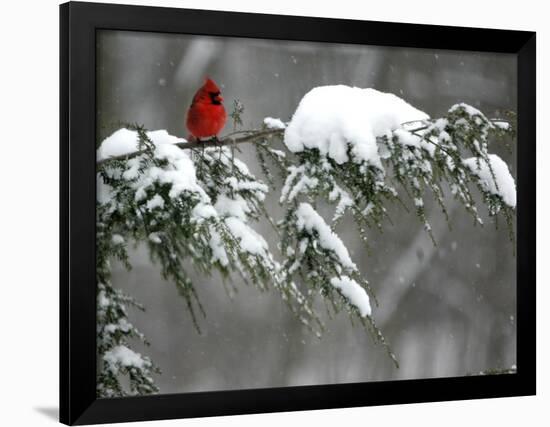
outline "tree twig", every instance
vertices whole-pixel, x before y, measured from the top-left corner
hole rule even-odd
[[[414,129],[416,130],[407,131],[414,135],[426,142],[430,143],[437,147],[444,152],[449,156],[452,158],[454,157],[448,150],[444,148],[439,144],[429,139],[424,136],[417,133],[415,132],[420,131],[426,129],[426,127],[422,127],[424,128]]]
[[[268,129],[264,130],[248,130],[233,132],[220,139],[212,139],[204,141],[197,140],[195,141],[187,141],[173,144],[182,149],[189,149],[213,147],[219,147],[229,145],[234,146],[241,143],[254,142],[258,139],[263,138],[269,138],[275,136],[282,136],[284,129]],[[148,150],[139,150],[137,151],[101,159],[96,161],[97,167],[114,160],[125,160],[133,158],[144,153]],[[425,125],[414,129],[403,129],[439,147],[449,155],[452,155],[444,149],[438,144],[415,133],[419,131],[425,130],[430,127]],[[430,123],[430,120],[416,120],[418,121],[404,122],[401,126],[414,123]],[[507,122],[507,120],[501,119],[491,119],[492,122]],[[239,134],[244,135],[240,137],[234,137]]]
[[[221,139],[214,139],[203,141],[190,141],[175,143],[174,145],[182,149],[188,149],[212,147],[219,147],[229,145],[251,142],[261,138],[267,138],[275,136],[281,136],[285,129],[268,129],[266,130],[242,131],[238,133],[244,133],[244,136],[238,137],[232,137],[237,133],[233,133]],[[133,158],[144,153],[148,150],[139,150],[137,151],[115,156],[104,158],[97,161],[96,164],[99,166],[110,161],[117,160],[125,160]]]

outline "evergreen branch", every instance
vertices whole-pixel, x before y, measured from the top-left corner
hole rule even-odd
[[[446,149],[442,147],[442,145],[435,142],[425,137],[425,135],[420,134],[416,133],[419,131],[428,129],[428,127],[427,126],[408,131],[409,132],[413,135],[414,135],[420,138],[424,141],[433,145],[438,148],[453,159],[454,155],[451,152]]]
[[[204,141],[199,140],[182,142],[174,144],[176,146],[182,149],[191,149],[213,147],[219,147],[244,143],[255,142],[257,139],[283,135],[284,129],[268,129],[266,130],[251,130],[234,132],[221,139],[217,139],[217,138]],[[99,166],[112,161],[127,160],[138,156],[147,152],[149,150],[146,149],[98,160],[96,163]],[[240,134],[245,134],[239,138],[234,136]]]
[[[347,213],[351,214],[362,240],[367,242],[367,230],[374,228],[382,231],[382,222],[390,219],[385,203],[397,200],[407,209],[393,185],[398,183],[414,202],[414,211],[436,245],[424,204],[425,194],[429,189],[449,221],[442,184],[448,182],[451,192],[479,224],[483,224],[470,188],[473,183],[480,191],[491,215],[504,214],[513,241],[515,194],[514,182],[502,160],[488,151],[489,139],[515,135],[515,123],[500,119],[489,119],[481,112],[464,104],[456,104],[443,118],[406,122],[376,138],[378,152],[375,164],[353,151],[354,140],[342,137],[347,150],[344,162],[314,144],[294,151],[290,161],[285,152],[270,147],[270,137],[282,138],[285,129],[262,128],[232,132],[219,139],[156,145],[154,135],[138,124],[125,124],[126,129],[137,133],[136,151],[98,160],[97,239],[98,329],[98,348],[101,360],[97,391],[100,398],[155,393],[159,391],[151,376],[159,371],[149,358],[131,349],[132,339],[146,340],[128,319],[126,307],[141,305],[112,287],[109,259],[117,259],[131,269],[126,247],[131,242],[147,242],[152,262],[160,264],[162,277],[173,282],[184,299],[196,328],[195,307],[204,315],[196,290],[183,268],[182,261],[189,260],[197,272],[208,275],[217,270],[225,281],[232,273],[239,274],[246,284],[252,284],[262,291],[272,288],[278,291],[293,313],[312,331],[324,328],[313,307],[315,295],[322,297],[331,315],[345,309],[351,320],[357,319],[385,349],[397,367],[397,359],[371,315],[371,300],[378,306],[373,290],[358,269],[345,245],[335,232],[335,224]],[[260,167],[273,189],[274,183],[269,166],[277,166],[284,183],[279,201],[286,210],[284,218],[275,224],[263,202],[271,188],[251,174],[246,164],[233,155],[237,143],[254,143]],[[283,263],[276,261],[265,239],[249,224],[265,216],[278,234]],[[333,219],[328,222],[316,210],[317,203],[324,200],[335,206]],[[234,128],[239,124],[243,106],[235,103]],[[129,386],[122,386],[121,377],[128,377]],[[503,190],[513,188],[513,196]],[[183,153],[190,148],[193,157]]]
[[[230,146],[243,143],[255,142],[259,139],[269,138],[275,136],[282,136],[284,129],[271,129],[259,130],[245,130],[232,132],[221,139],[215,138],[204,141],[200,140],[189,141],[173,144],[182,149],[188,149],[193,150],[199,148]],[[97,166],[113,161],[127,160],[133,158],[150,151],[150,147],[140,150],[99,160],[96,162]],[[405,129],[409,132],[417,136],[416,132],[426,130],[430,126],[424,125],[413,129]],[[507,119],[492,118],[490,122],[510,123]],[[405,122],[400,125],[403,126],[414,123],[431,123],[431,121],[421,121]],[[439,144],[426,139],[426,141],[441,148]],[[234,136],[243,134],[240,138]]]

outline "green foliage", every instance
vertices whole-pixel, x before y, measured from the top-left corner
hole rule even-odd
[[[389,152],[388,160],[392,167],[393,177],[414,199],[417,215],[424,224],[427,230],[432,230],[426,219],[424,204],[425,193],[428,188],[448,219],[445,206],[443,186],[448,186],[455,199],[459,201],[477,224],[483,225],[471,188],[472,184],[480,191],[488,208],[489,216],[495,216],[501,212],[506,220],[511,240],[514,241],[513,222],[515,206],[509,206],[500,194],[496,194],[488,190],[485,184],[463,158],[473,158],[477,165],[481,162],[487,165],[498,190],[498,181],[495,176],[488,149],[490,140],[501,140],[507,136],[513,136],[515,132],[513,127],[504,122],[489,120],[479,111],[465,104],[457,104],[451,108],[445,117],[427,122],[419,130],[395,131],[391,137],[382,137],[381,142]]]
[[[314,297],[320,294],[330,311],[337,313],[344,309],[349,313],[351,320],[356,319],[371,332],[373,339],[383,345],[394,363],[398,366],[397,360],[386,341],[381,331],[377,328],[371,315],[370,304],[368,296],[352,296],[336,284],[345,282],[347,288],[354,288],[357,295],[357,290],[366,289],[372,298],[374,295],[366,279],[362,277],[356,265],[352,262],[348,252],[343,243],[340,239],[308,203],[301,203],[288,209],[284,219],[279,224],[282,231],[281,244],[281,252],[285,255],[284,268],[289,277],[298,276],[308,289],[307,295],[312,305]]]
[[[113,397],[156,393],[158,390],[152,377],[152,373],[161,373],[149,358],[134,352],[129,348],[134,341],[139,340],[148,345],[144,336],[128,319],[128,308],[145,309],[131,297],[112,287],[110,277],[110,259],[117,259],[130,269],[125,243],[122,236],[115,233],[105,222],[101,220],[104,207],[98,206],[97,239],[96,251],[97,309],[97,350],[100,362],[100,369],[98,377],[97,393],[98,397]],[[120,376],[128,376],[128,387],[123,387],[120,381]]]
[[[110,260],[117,260],[129,269],[128,244],[146,244],[152,261],[160,267],[162,277],[174,284],[184,300],[196,329],[201,325],[199,315],[205,314],[187,271],[192,268],[204,275],[219,273],[226,283],[235,274],[259,290],[276,290],[302,323],[318,334],[324,327],[312,307],[319,296],[332,314],[345,310],[352,320],[363,325],[398,364],[370,312],[369,298],[376,300],[367,280],[361,275],[340,238],[334,232],[335,225],[347,214],[353,218],[360,236],[367,243],[370,228],[382,230],[388,217],[386,206],[388,202],[397,202],[406,207],[408,202],[400,197],[403,192],[410,197],[416,215],[431,236],[431,229],[423,202],[428,194],[436,200],[446,217],[446,188],[462,204],[477,224],[482,224],[471,187],[479,189],[490,216],[503,215],[513,240],[514,206],[505,200],[496,176],[488,149],[490,141],[514,135],[513,127],[502,121],[490,121],[480,112],[462,103],[451,108],[445,117],[407,124],[378,138],[379,163],[356,159],[348,145],[348,161],[340,163],[314,149],[305,149],[292,155],[273,146],[284,131],[242,131],[246,136],[259,135],[250,141],[254,144],[259,165],[267,180],[267,184],[253,176],[246,165],[234,156],[235,145],[228,139],[217,147],[188,150],[169,144],[155,144],[145,129],[138,125],[126,126],[136,132],[140,152],[125,159],[112,159],[98,163],[97,244],[98,318],[98,352],[100,359],[97,396],[105,397],[158,392],[151,375],[158,371],[150,359],[130,349],[132,341],[146,339],[128,320],[128,307],[142,308],[134,300],[114,289],[110,281]],[[284,216],[277,224],[265,209],[264,198],[275,185],[274,169],[285,182],[279,199],[285,210]],[[274,255],[263,238],[250,225],[265,217],[280,234],[280,254]],[[316,213],[317,204],[334,205],[334,213],[329,223]],[[243,105],[236,101],[231,115],[235,129],[242,124]],[[484,164],[496,184],[492,188],[481,171]],[[129,380],[127,388],[122,385],[125,377]]]
[[[127,160],[115,160],[99,164],[98,172],[97,235],[98,257],[98,301],[108,293],[118,310],[107,315],[98,314],[98,329],[100,337],[113,324],[121,321],[127,326],[126,306],[135,304],[110,288],[110,259],[117,259],[130,268],[126,250],[127,244],[141,242],[147,245],[152,262],[160,266],[162,278],[174,283],[184,300],[195,326],[199,330],[198,313],[204,314],[194,286],[186,272],[188,262],[202,275],[210,275],[217,270],[225,279],[233,272],[240,275],[245,283],[253,284],[262,290],[276,289],[289,306],[306,325],[312,320],[314,314],[293,282],[286,279],[285,273],[268,249],[267,244],[248,224],[266,213],[263,201],[269,188],[251,175],[245,164],[232,157],[227,147],[217,147],[194,151],[194,163],[183,150],[171,145],[154,146],[144,129],[137,128],[136,133],[144,152]],[[146,385],[155,367],[143,356],[139,368],[128,369],[109,362],[105,358],[113,348],[128,344],[128,338],[144,338],[132,326],[128,334],[116,335],[98,346],[102,368],[98,381],[98,393],[101,397],[128,394],[119,381],[126,374],[130,379],[130,392],[151,393],[157,390]]]
[[[154,373],[160,374],[160,371],[149,358],[130,350],[131,343],[136,339],[148,344],[143,335],[128,320],[128,307],[135,307],[142,310],[144,309],[132,298],[112,288],[109,284],[98,283],[97,312],[98,335],[97,350],[101,358],[97,390],[98,397],[116,397],[149,394],[159,392],[158,388],[155,384],[152,375]],[[120,381],[120,376],[128,376],[128,388],[123,387]]]
[[[313,148],[295,153],[296,164],[286,162],[286,177],[279,201],[286,207],[286,215],[279,224],[282,231],[281,247],[286,257],[284,265],[290,276],[298,276],[309,290],[308,296],[314,295],[313,290],[319,292],[323,299],[338,312],[343,306],[350,315],[369,325],[374,337],[380,339],[395,362],[394,356],[370,315],[359,316],[356,304],[330,283],[335,278],[348,277],[374,296],[366,279],[362,278],[355,267],[345,266],[335,252],[327,248],[318,232],[304,229],[299,211],[304,205],[297,202],[303,198],[313,205],[323,202],[335,205],[331,228],[349,211],[364,242],[368,241],[367,231],[371,228],[382,230],[384,220],[389,219],[385,205],[391,201],[397,201],[406,208],[406,202],[400,198],[397,188],[401,186],[413,201],[414,211],[435,244],[424,205],[427,189],[440,206],[447,220],[444,186],[449,186],[455,198],[460,201],[478,224],[482,224],[471,189],[472,184],[481,191],[491,217],[503,212],[513,241],[513,222],[514,206],[508,206],[496,185],[496,192],[490,188],[471,164],[462,160],[464,156],[473,157],[474,162],[487,164],[493,180],[497,183],[488,151],[489,140],[514,134],[513,128],[500,122],[496,124],[470,106],[460,104],[451,108],[445,117],[429,121],[411,123],[378,138],[380,164],[354,157],[350,144],[347,151],[348,161],[341,163]],[[333,239],[340,239],[334,234]]]
[[[384,204],[388,201],[397,201],[406,206],[397,193],[396,183],[412,198],[416,215],[431,235],[431,227],[427,220],[424,201],[428,189],[441,207],[443,214],[447,217],[445,202],[444,184],[449,186],[454,197],[461,202],[477,223],[482,224],[470,186],[475,185],[482,193],[490,215],[504,214],[512,237],[514,207],[507,205],[502,196],[489,191],[479,177],[463,160],[464,156],[473,157],[488,164],[494,180],[494,175],[489,158],[488,145],[491,138],[498,139],[515,133],[511,126],[497,125],[473,108],[462,103],[450,109],[446,117],[430,121],[412,123],[391,133],[378,138],[379,150],[384,167],[374,166],[364,161],[357,161],[348,147],[348,161],[340,164],[329,157],[321,155],[317,149],[307,149],[296,154],[297,164],[288,166],[286,182],[282,192],[281,203],[292,204],[299,194],[313,202],[320,198],[336,205],[334,222],[341,218],[345,211],[350,210],[362,237],[367,241],[366,230],[373,227],[381,229],[383,219],[389,219]],[[393,172],[387,176],[388,169]]]

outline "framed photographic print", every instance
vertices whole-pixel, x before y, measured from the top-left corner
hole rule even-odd
[[[83,424],[527,395],[535,393],[535,33],[527,32],[72,2],[60,5],[61,157],[61,341],[60,417],[64,424]]]

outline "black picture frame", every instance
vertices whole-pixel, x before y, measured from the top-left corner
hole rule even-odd
[[[68,424],[86,424],[330,408],[528,395],[536,394],[535,234],[536,230],[535,143],[536,84],[535,71],[536,36],[534,32],[330,19],[92,3],[71,2],[60,5],[60,422]],[[509,53],[517,55],[518,83],[517,334],[517,374],[360,383],[160,395],[104,399],[96,398],[95,187],[96,132],[95,111],[96,30],[105,29],[293,40]]]

